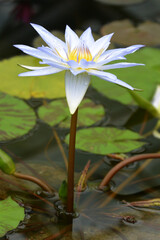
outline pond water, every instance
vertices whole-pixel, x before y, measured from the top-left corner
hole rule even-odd
[[[74,239],[96,240],[97,239],[112,239],[116,240],[121,239],[125,240],[140,239],[160,239],[160,217],[159,206],[140,207],[130,206],[127,203],[138,201],[160,198],[159,187],[160,182],[159,165],[159,159],[147,160],[132,164],[119,171],[114,177],[104,191],[98,190],[98,185],[106,174],[119,160],[102,155],[89,153],[84,151],[76,150],[75,177],[75,185],[76,185],[87,162],[91,160],[90,170],[98,161],[100,165],[87,181],[86,189],[80,193],[75,191],[75,206],[76,212],[74,218],[69,221],[65,214],[62,202],[58,199],[58,193],[50,194],[41,190],[36,184],[23,180],[19,180],[1,173],[0,185],[1,183],[0,198],[3,199],[9,195],[25,209],[25,218],[16,229],[9,231],[1,240],[27,240]],[[32,175],[45,181],[50,186],[58,192],[58,190],[67,175],[63,156],[54,134],[56,133],[61,141],[64,153],[68,155],[68,146],[64,141],[65,136],[69,130],[63,129],[57,127],[53,128],[41,120],[37,120],[37,125],[29,134],[17,140],[1,144],[2,148],[11,155],[16,163],[16,170],[22,173]],[[143,130],[143,134],[150,132],[156,124],[157,119],[153,118],[148,114],[144,127],[144,119],[146,115],[146,111],[136,107],[127,106],[115,101],[109,100],[94,89],[90,87],[87,93],[87,97],[104,106],[105,110],[105,115],[102,120],[95,124],[95,126],[109,127],[110,126],[122,129],[127,128],[139,132]],[[136,154],[159,151],[160,141],[150,134],[145,140],[148,144],[141,147],[128,153],[128,157]],[[36,110],[44,102],[40,100],[31,100],[27,102]]]

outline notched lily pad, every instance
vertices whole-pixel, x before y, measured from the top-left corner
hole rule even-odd
[[[0,119],[0,141],[4,141],[16,138],[28,133],[34,126],[36,122],[36,116],[34,112],[24,101],[5,94],[4,93],[0,93],[0,110],[1,114]]]
[[[56,98],[65,97],[64,78],[64,71],[59,73],[54,74],[45,76],[25,77],[19,77],[18,74],[26,71],[25,69],[17,65],[20,64],[31,66],[39,66],[39,60],[35,58],[28,56],[17,56],[9,59],[6,59],[0,62],[0,70],[1,74],[0,83],[0,91],[7,93],[11,95],[20,97],[21,98],[28,99],[32,97],[35,98],[47,98],[52,99]],[[9,72],[8,74],[8,70],[9,68]]]
[[[23,220],[25,215],[24,214],[24,209],[21,207],[14,201],[9,197],[7,199],[0,201],[0,237],[3,237],[6,233],[7,232],[11,230],[16,228],[18,226],[19,222]]]
[[[47,123],[52,126],[53,126],[59,123],[59,127],[64,128],[69,128],[70,126],[70,114],[68,108],[67,103],[65,99],[60,99],[62,100],[58,100],[50,102],[50,103],[39,108],[38,113],[40,118]],[[88,99],[84,99],[80,105],[79,109],[78,126],[89,126],[99,121],[104,117],[105,111],[102,105],[96,104],[90,100]]]
[[[125,153],[131,151],[144,145],[146,143],[138,141],[141,137],[139,134],[129,130],[122,130],[115,128],[94,127],[94,128],[83,129],[78,131],[77,130],[76,141],[76,148],[85,151],[97,154],[105,155],[111,153]],[[69,133],[66,137],[65,142],[69,144]]]

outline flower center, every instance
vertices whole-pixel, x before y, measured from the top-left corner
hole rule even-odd
[[[79,63],[82,59],[85,59],[87,61],[92,61],[92,56],[90,51],[89,48],[82,43],[81,46],[77,47],[72,50],[72,52],[70,52],[69,57],[68,55],[69,60],[73,60]]]

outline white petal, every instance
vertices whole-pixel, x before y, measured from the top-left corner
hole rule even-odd
[[[21,65],[18,65],[26,69],[31,70],[40,70],[45,68],[43,67],[36,67],[23,65],[19,64]]]
[[[89,68],[95,68],[96,67],[96,63],[92,61],[88,61],[84,59],[81,59],[80,63],[79,64],[80,67],[85,69],[86,67],[86,69]]]
[[[76,61],[72,60],[68,60],[70,61],[67,61],[67,64],[72,68],[78,68],[79,66],[79,65]]]
[[[71,67],[70,71],[72,69],[78,71],[78,72],[82,70],[83,72],[83,70],[85,71],[86,69],[86,72],[88,68],[95,68],[99,66],[99,64],[98,66],[95,62],[91,61],[88,61],[84,59],[81,59],[81,61],[79,63],[74,61],[75,60],[70,60],[65,62]]]
[[[48,31],[43,27],[39,25],[35,24],[31,24],[32,26],[38,33],[41,37],[47,44],[48,46],[52,48],[52,50],[53,50],[57,49],[56,50],[61,57],[66,59],[67,58],[66,51],[66,44],[61,40],[56,37]]]
[[[55,68],[58,68],[64,70],[69,68],[69,67],[66,63],[62,62],[57,62],[46,60],[42,60],[44,61],[38,63],[42,64],[46,64],[51,66]]]
[[[135,53],[134,52],[142,47],[144,47],[144,45],[135,45],[125,48],[114,49],[112,50],[108,50],[102,55],[101,56],[98,60],[98,62],[103,61],[105,62],[103,64],[107,63],[111,61],[122,59],[125,59],[124,56],[131,53]]]
[[[38,49],[24,45],[23,45],[17,44],[19,45],[15,45],[13,46],[19,49],[25,53],[32,56],[37,58],[42,59],[54,60],[54,55],[52,56],[53,55],[46,53],[48,52],[42,51],[40,50],[42,49]],[[56,56],[55,61],[57,58]]]
[[[79,42],[79,38],[75,32],[67,25],[66,27],[65,34],[65,40],[68,48],[68,52],[71,52],[77,45],[78,47]]]
[[[60,72],[61,71],[63,70],[61,69],[54,68],[52,67],[33,67],[21,65],[24,67],[28,69],[32,70],[34,71],[25,72],[18,75],[21,76],[39,76],[48,75]]]
[[[94,40],[91,30],[90,26],[89,28],[88,28],[84,31],[80,37],[81,40],[85,42],[88,48],[90,48],[90,45],[91,47],[93,43],[94,45]]]
[[[90,82],[90,77],[88,74],[84,73],[79,74],[76,76],[73,75],[70,71],[66,71],[65,78],[65,86],[66,96],[69,108],[71,114],[75,114],[74,113],[81,102],[86,92]]]
[[[99,67],[100,70],[107,70],[111,69],[124,68],[137,66],[142,65],[142,66],[145,64],[134,63],[123,62],[114,64],[106,65]]]
[[[51,60],[52,59],[55,61],[61,61],[62,58],[58,55],[54,53],[52,49],[48,47],[42,46],[43,47],[38,47],[37,49],[45,53],[50,56],[51,56]]]
[[[104,63],[105,65],[105,61],[108,62],[112,61],[111,60],[107,60],[112,57],[112,52],[115,57],[116,54],[114,53],[119,52],[119,49],[111,49],[106,51],[98,58],[97,62],[100,63],[98,62],[103,62],[104,61],[103,65]],[[115,58],[116,60],[127,59],[124,57],[120,57],[116,56]]]
[[[105,80],[119,85],[129,89],[132,90],[134,90],[134,88],[128,84],[124,82],[121,80],[117,79],[117,77],[113,74],[107,72],[92,70],[91,70],[87,73],[93,75]]]
[[[72,69],[71,67],[70,71],[73,75],[77,76],[79,74],[86,72],[83,68],[82,70],[76,69]]]
[[[113,33],[102,37],[96,41],[92,45],[90,48],[91,53],[93,57],[97,57],[95,56],[102,54],[108,47],[110,43],[110,40],[113,34]]]

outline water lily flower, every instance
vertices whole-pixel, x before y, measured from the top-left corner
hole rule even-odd
[[[126,48],[122,48],[110,50],[107,50],[113,33],[102,37],[96,41],[94,39],[92,35],[91,28],[86,29],[80,37],[68,26],[66,26],[65,35],[65,42],[64,42],[53,35],[40,25],[35,24],[31,24],[48,46],[43,46],[36,48],[31,47],[24,45],[13,45],[25,53],[34,57],[41,59],[40,64],[44,64],[49,66],[37,67],[28,66],[20,65],[25,68],[32,71],[19,74],[19,76],[39,76],[53,74],[65,70],[65,86],[66,96],[69,108],[71,114],[75,114],[74,113],[82,100],[88,88],[90,81],[92,75],[96,76],[102,79],[119,85],[129,89],[134,90],[134,88],[128,84],[119,79],[113,74],[106,71],[110,69],[131,67],[144,64],[130,63],[124,62],[109,64],[111,62],[117,60],[122,60],[127,59],[123,56],[134,52],[144,45],[134,45]]]

